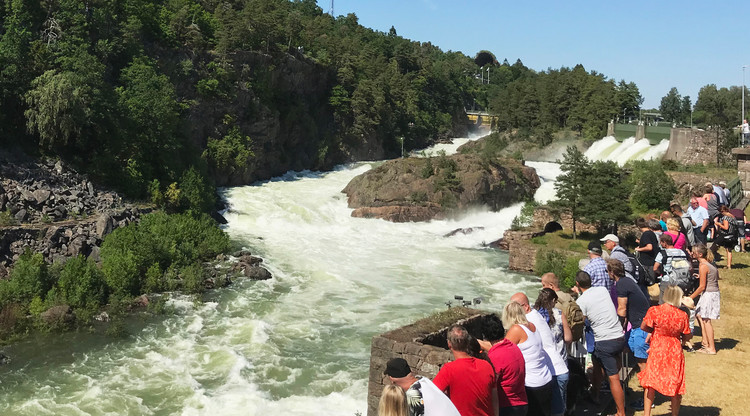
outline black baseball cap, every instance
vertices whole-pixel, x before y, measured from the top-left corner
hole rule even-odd
[[[386,368],[384,374],[394,378],[402,378],[406,376],[412,372],[406,360],[402,358],[393,358],[387,362]]]
[[[603,253],[600,242],[596,240],[589,242],[588,249],[588,251],[601,255]]]

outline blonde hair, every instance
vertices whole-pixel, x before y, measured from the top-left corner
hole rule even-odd
[[[709,262],[713,262],[714,260],[713,252],[707,249],[706,245],[705,245],[701,243],[694,246],[693,251],[697,254],[698,258],[704,258]]]
[[[681,306],[683,294],[683,290],[679,287],[675,285],[669,285],[666,289],[663,295],[663,302],[679,308]]]
[[[514,325],[518,324],[527,325],[528,321],[526,318],[525,312],[522,306],[518,303],[511,301],[504,307],[502,317],[502,321],[504,328],[509,329]]]
[[[670,231],[675,231],[679,233],[680,229],[680,226],[678,220],[674,218],[670,218],[666,220],[667,229]]]
[[[405,393],[401,387],[392,384],[384,386],[378,407],[378,416],[408,416],[408,410]]]

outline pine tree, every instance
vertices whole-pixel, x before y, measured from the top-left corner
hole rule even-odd
[[[573,220],[573,238],[576,239],[576,223],[580,218],[580,209],[584,199],[584,191],[586,182],[589,180],[589,175],[591,168],[590,162],[576,146],[568,146],[561,164],[561,170],[564,172],[557,178],[555,186],[557,198],[555,205],[570,213]]]

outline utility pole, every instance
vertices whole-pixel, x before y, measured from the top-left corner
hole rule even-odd
[[[487,70],[487,84],[490,84],[490,68],[488,65]]]
[[[334,0],[331,0],[330,7],[330,13],[332,17],[335,17],[334,10]]]

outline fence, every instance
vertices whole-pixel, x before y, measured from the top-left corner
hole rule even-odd
[[[738,176],[728,182],[727,187],[730,191],[730,208],[736,208],[744,198],[743,188],[739,176]]]

